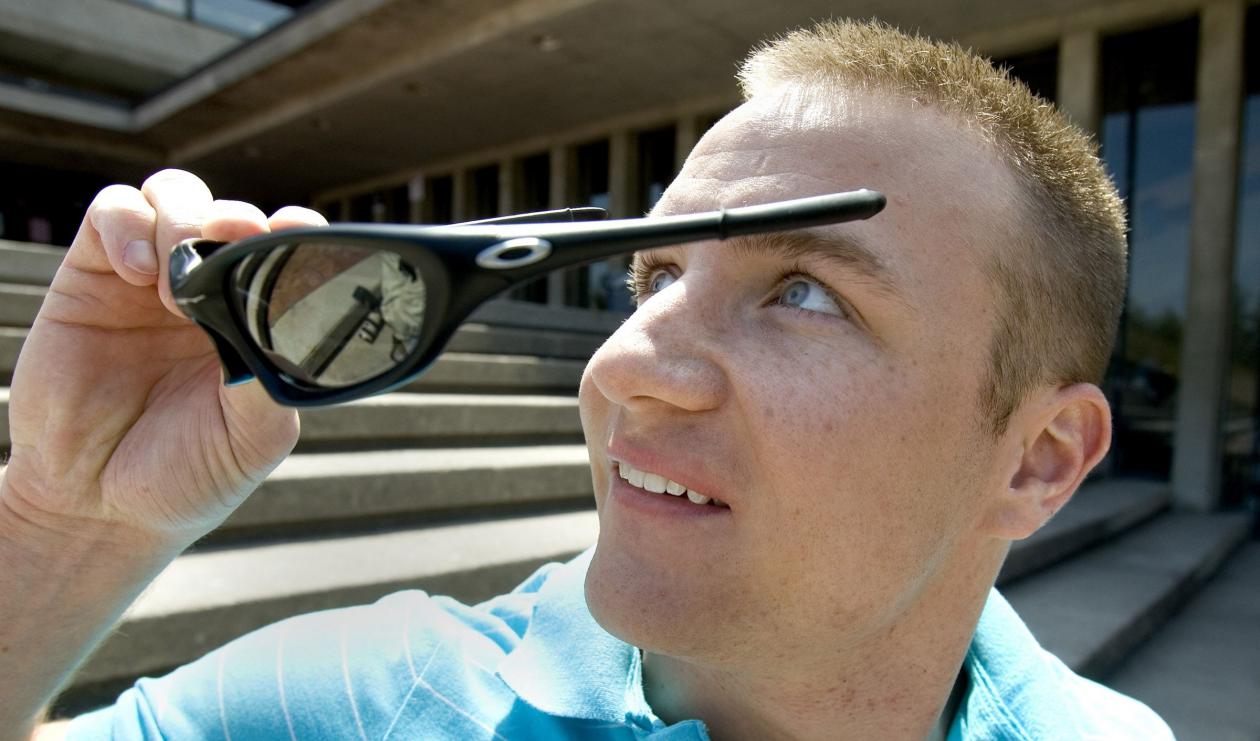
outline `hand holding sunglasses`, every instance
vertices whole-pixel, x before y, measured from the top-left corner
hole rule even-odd
[[[229,244],[197,239],[180,242],[170,258],[170,282],[177,305],[213,338],[228,385],[258,379],[278,403],[300,407],[339,403],[390,390],[410,381],[435,360],[458,326],[482,303],[509,288],[551,271],[619,254],[687,242],[794,229],[868,218],[883,209],[886,198],[872,190],[848,192],[696,214],[606,221],[560,221],[592,217],[599,209],[562,210],[447,226],[348,224],[287,230]]]

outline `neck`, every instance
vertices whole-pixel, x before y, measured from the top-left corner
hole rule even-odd
[[[651,707],[667,724],[693,718],[703,719],[714,739],[862,739],[869,738],[922,740],[934,729],[948,700],[1005,550],[992,549],[951,570],[951,575],[937,581],[891,623],[860,644],[833,650],[821,640],[811,656],[778,656],[771,647],[753,660],[714,666],[694,657],[682,658],[650,653],[644,655],[644,693]]]

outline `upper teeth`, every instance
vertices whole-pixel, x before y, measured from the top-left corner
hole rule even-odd
[[[676,496],[686,495],[691,502],[701,505],[711,503],[718,506],[727,506],[722,502],[695,491],[689,490],[684,486],[661,475],[640,470],[627,463],[618,462],[620,476],[633,486],[655,493],[666,493]]]

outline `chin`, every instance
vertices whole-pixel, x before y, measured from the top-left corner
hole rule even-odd
[[[729,610],[720,609],[723,601],[701,583],[689,582],[677,568],[660,569],[658,565],[605,542],[602,534],[588,571],[585,584],[585,596],[591,615],[602,628],[620,640],[647,651],[679,657],[699,657],[720,649],[723,631],[717,621],[729,619]]]

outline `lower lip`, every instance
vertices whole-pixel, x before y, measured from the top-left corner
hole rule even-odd
[[[654,517],[668,518],[672,520],[701,518],[730,517],[731,509],[708,504],[699,505],[692,502],[684,495],[677,496],[649,492],[631,485],[620,477],[614,469],[610,474],[609,499],[621,506]]]

